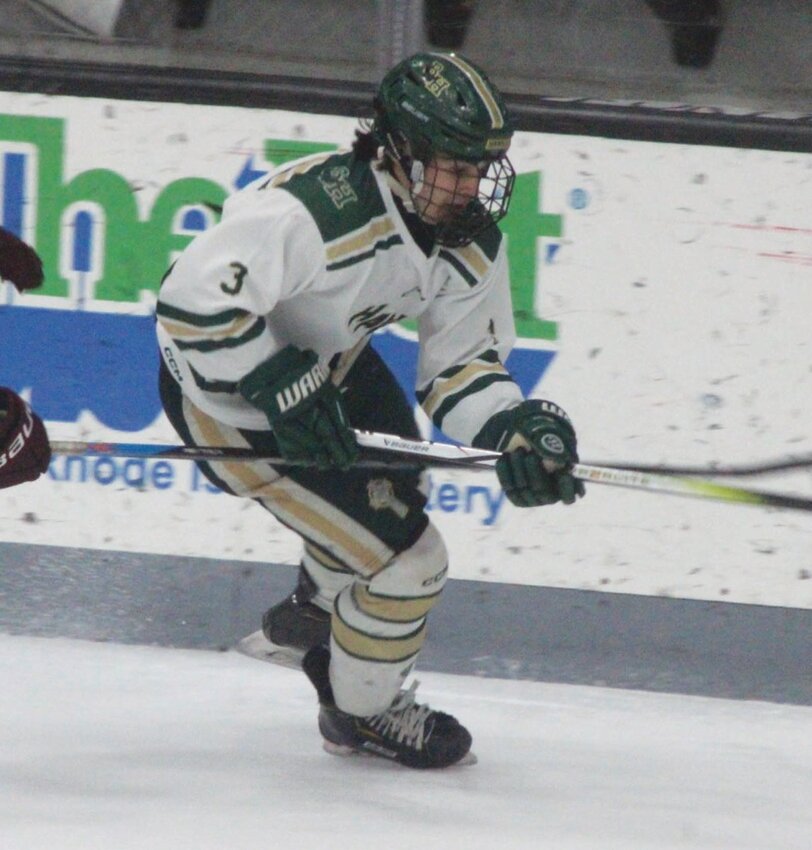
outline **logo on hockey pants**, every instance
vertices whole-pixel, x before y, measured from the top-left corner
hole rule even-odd
[[[408,506],[395,495],[392,482],[389,479],[382,478],[369,480],[367,487],[370,507],[375,510],[391,509],[399,518],[404,519],[408,513]]]

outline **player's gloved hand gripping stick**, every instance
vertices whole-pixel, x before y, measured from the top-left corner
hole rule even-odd
[[[509,410],[494,414],[473,442],[474,447],[492,449],[502,453],[495,466],[499,481],[507,497],[516,506],[529,507],[561,502],[571,504],[585,493],[583,482],[573,476],[573,468],[578,462],[577,443],[574,429],[567,415],[561,408],[549,401],[528,399]]]
[[[292,345],[288,345],[241,380],[239,389],[244,398],[266,414],[279,446],[280,454],[285,460],[309,463],[320,468],[337,467],[345,470],[358,458],[359,448],[348,422],[340,392],[320,365],[317,355],[312,351],[303,351]]]

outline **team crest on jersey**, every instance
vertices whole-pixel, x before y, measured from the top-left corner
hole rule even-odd
[[[349,203],[357,202],[358,198],[356,193],[349,181],[349,168],[345,166],[335,166],[325,170],[319,175],[318,179],[322,187],[336,208],[340,210]]]

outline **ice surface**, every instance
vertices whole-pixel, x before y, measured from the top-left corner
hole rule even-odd
[[[302,674],[229,653],[128,646],[0,635],[0,846],[5,850],[124,850],[280,848],[321,849],[521,848],[659,850],[666,848],[806,850],[812,845],[812,708],[561,685],[427,674],[421,677],[421,698],[461,718],[473,732],[477,766],[421,773],[371,759],[331,757],[322,751],[315,723],[315,696]]]

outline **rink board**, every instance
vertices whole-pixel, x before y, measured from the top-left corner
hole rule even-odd
[[[538,681],[806,705],[812,705],[812,611],[785,608],[451,579],[430,616],[427,641],[419,659],[417,676],[427,671],[501,679]],[[254,564],[71,548],[0,544],[0,633],[185,648],[227,650],[259,627],[263,610],[289,593],[295,582],[296,567],[277,564]],[[256,662],[258,677],[267,665]]]
[[[812,378],[807,320],[812,304],[812,232],[808,217],[812,154],[518,133],[511,155],[520,177],[507,232],[520,341],[509,364],[527,393],[556,400],[573,416],[584,461],[731,463],[812,452],[808,410]],[[24,392],[43,415],[54,438],[174,442],[157,400],[152,315],[159,276],[180,249],[216,218],[209,206],[284,159],[349,141],[355,120],[281,111],[0,93],[0,178],[3,223],[33,243],[44,258],[48,281],[40,294],[22,296],[0,284],[0,380]],[[807,516],[592,487],[578,507],[520,511],[507,504],[490,474],[432,472],[429,511],[449,543],[452,576],[457,580],[812,609]],[[0,540],[25,544],[214,559],[246,564],[296,563],[298,541],[258,507],[213,492],[190,464],[181,462],[67,461],[57,458],[47,479],[0,494]],[[411,328],[395,327],[374,339],[408,390],[413,382],[416,342]],[[766,484],[809,493],[810,477],[805,474]]]

